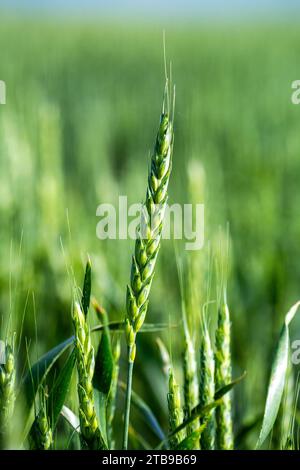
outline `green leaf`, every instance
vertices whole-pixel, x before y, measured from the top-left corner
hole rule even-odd
[[[20,393],[23,393],[26,401],[27,410],[29,411],[33,404],[39,385],[42,384],[45,378],[53,366],[56,362],[61,356],[72,344],[74,340],[74,336],[66,340],[53,348],[45,354],[29,369],[24,378],[21,384],[21,388]]]
[[[50,350],[41,357],[36,363],[31,366],[30,370],[27,371],[21,384],[21,388],[20,392],[24,394],[26,401],[27,411],[29,412],[33,404],[34,399],[39,386],[44,380],[56,362],[61,356],[74,342],[74,336],[72,336],[67,339]],[[124,322],[111,322],[106,325],[97,325],[91,329],[91,332],[95,332],[102,331],[106,328],[113,331],[124,331]],[[151,332],[160,331],[168,326],[164,324],[153,325],[155,324],[144,324],[140,332]]]
[[[180,442],[176,448],[176,450],[193,450],[198,447],[196,446],[199,444],[199,440],[201,435],[207,424],[208,423],[204,423],[204,424],[190,434],[184,439]]]
[[[51,390],[48,401],[49,405],[48,411],[50,419],[52,431],[55,429],[59,415],[64,404],[67,395],[69,391],[70,384],[76,360],[76,352],[74,348],[64,366],[60,372]]]
[[[106,421],[106,408],[107,400],[111,386],[113,374],[114,362],[111,345],[110,334],[107,325],[107,316],[105,312],[103,312],[104,321],[103,319],[104,327],[97,353],[95,361],[95,371],[93,379],[94,394],[97,412],[100,424],[101,432],[107,442]]]
[[[132,405],[138,410],[154,433],[160,440],[165,441],[166,437],[162,429],[159,424],[157,419],[152,410],[136,392],[132,391],[132,395],[131,397],[132,401]],[[126,384],[120,381],[119,384],[123,392],[127,391],[126,390]]]
[[[286,377],[286,373],[288,368],[288,361],[290,341],[289,338],[289,325],[296,313],[300,305],[298,301],[289,311],[286,315],[284,324],[282,328],[275,352],[271,372],[268,389],[263,421],[259,437],[256,445],[256,449],[260,447],[271,432],[277,416],[282,398],[283,394]]]
[[[90,304],[91,290],[91,263],[89,258],[86,265],[86,267],[84,280],[83,287],[82,300],[81,302],[83,311],[85,315],[86,316],[87,316]]]
[[[236,385],[243,380],[246,376],[246,372],[243,373],[243,374],[229,383],[219,389],[215,392],[214,399],[217,400],[221,398],[227,393]]]
[[[170,326],[166,324],[162,323],[160,324],[156,324],[144,323],[140,331],[139,329],[139,333],[151,333],[163,331],[170,328]],[[120,322],[115,321],[107,324],[107,327],[110,331],[123,332],[125,328],[125,323],[124,321]],[[91,329],[92,332],[99,331],[103,331],[105,326],[101,325],[97,325]]]
[[[71,409],[64,405],[63,406],[60,413],[66,421],[71,427],[71,428],[79,434],[80,434],[80,422],[79,417],[75,415],[75,414]]]
[[[242,445],[245,440],[248,436],[261,422],[263,418],[263,414],[260,414],[252,419],[252,420],[243,424],[242,425],[238,431],[235,437],[235,447],[238,449],[239,446]]]

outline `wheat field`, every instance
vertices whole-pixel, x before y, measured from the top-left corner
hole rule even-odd
[[[298,449],[299,412],[297,343],[300,324],[296,311],[300,297],[299,224],[299,117],[300,109],[291,103],[291,83],[298,78],[299,30],[297,23],[254,23],[219,25],[167,26],[166,41],[169,95],[176,84],[176,100],[166,104],[165,68],[162,27],[155,25],[110,23],[99,20],[18,19],[4,15],[0,27],[0,79],[6,83],[6,103],[0,109],[0,448],[51,449],[197,449]],[[147,240],[97,239],[97,205],[109,203],[118,207],[119,195],[127,195],[129,204],[145,201],[149,215],[153,203],[205,204],[205,241],[201,251],[186,251],[185,240],[162,240],[163,210]]]

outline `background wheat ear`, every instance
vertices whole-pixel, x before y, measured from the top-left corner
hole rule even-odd
[[[182,424],[184,416],[183,411],[181,404],[180,388],[176,381],[174,373],[173,367],[170,367],[168,388],[169,388],[167,397],[168,399],[169,426],[169,432],[172,433],[176,428]],[[182,430],[174,435],[170,440],[169,444],[171,449],[176,449],[180,443],[186,436],[185,430]]]
[[[0,366],[0,448],[5,446],[6,437],[6,433],[8,429],[10,420],[13,414],[15,401],[16,398],[15,393],[15,377],[16,373],[15,368],[15,364],[13,348],[8,344],[1,342],[3,347],[2,356],[2,360],[3,362]]]
[[[202,325],[202,338],[200,350],[200,382],[199,391],[200,389],[199,404],[203,407],[214,401],[215,389],[215,367],[214,354],[211,342],[207,321],[203,314]],[[213,450],[215,445],[215,413],[213,409],[210,416],[205,419],[207,422],[206,428],[202,432],[200,441],[201,449],[208,450]],[[201,420],[201,424],[203,424],[205,420]]]
[[[199,398],[199,391],[198,368],[195,349],[194,338],[191,337],[188,321],[186,304],[188,303],[186,300],[186,292],[183,280],[184,278],[182,264],[178,257],[176,258],[181,298],[181,311],[183,327],[183,351],[182,358],[184,382],[184,411],[185,419],[189,418],[194,407],[198,406]],[[199,420],[195,420],[187,426],[187,436],[199,428]]]
[[[184,383],[184,404],[185,418],[189,418],[191,414],[193,408],[197,406],[199,401],[199,392],[198,369],[194,344],[190,335],[186,324],[185,331],[183,361]],[[198,420],[194,420],[191,424],[187,426],[187,432],[188,434],[193,432],[199,428],[199,424]]]
[[[226,383],[230,383],[232,374],[231,369],[230,336],[230,317],[229,310],[226,299],[226,292],[224,292],[224,297],[219,306],[218,311],[218,325],[216,331],[215,371],[215,385],[217,390],[224,386]],[[218,449],[225,450],[232,450],[234,446],[233,435],[231,409],[231,394],[227,393],[222,399],[221,404],[216,409],[216,444]]]
[[[73,312],[73,320],[75,332],[75,341],[76,357],[78,376],[79,415],[80,419],[81,438],[83,447],[93,450],[105,449],[106,445],[103,439],[99,428],[98,419],[96,414],[92,381],[93,380],[95,360],[94,359],[94,350],[91,343],[90,330],[84,314],[78,302],[76,302]]]
[[[135,245],[135,252],[132,261],[130,284],[127,289],[126,338],[128,350],[128,363],[127,386],[125,408],[124,427],[123,448],[127,450],[128,442],[128,435],[131,395],[133,366],[136,353],[136,336],[145,321],[148,305],[148,300],[161,239],[164,214],[167,200],[167,194],[172,162],[173,134],[173,123],[169,104],[168,83],[166,87],[167,93],[164,103],[149,171],[145,202],[141,216],[141,221]]]

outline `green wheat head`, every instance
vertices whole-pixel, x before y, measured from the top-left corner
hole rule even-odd
[[[216,332],[215,370],[215,381],[216,391],[231,381],[231,364],[230,341],[230,328],[231,330],[229,309],[225,297],[218,308],[218,324]],[[223,398],[221,403],[216,410],[216,422],[217,426],[216,439],[217,448],[223,450],[232,450],[234,445],[233,438],[231,407],[231,396],[228,392]]]
[[[135,351],[135,336],[142,326],[146,316],[148,304],[148,299],[152,281],[161,238],[163,220],[167,199],[167,193],[172,161],[173,128],[169,114],[163,112],[161,116],[160,123],[150,167],[145,203],[141,218],[141,223],[139,228],[135,245],[135,253],[132,259],[132,263],[130,285],[127,286],[127,300],[126,333],[127,342],[128,346],[132,348],[131,360],[134,361]]]
[[[169,382],[168,401],[169,423],[169,429],[170,433],[174,431],[178,426],[182,424],[184,415],[183,414],[183,410],[181,405],[180,388],[176,381],[172,367],[169,373]],[[171,438],[169,443],[171,449],[176,449],[179,444],[185,437],[185,429],[176,434]]]
[[[47,413],[46,400],[45,392],[43,387],[40,392],[41,398],[41,405],[40,410],[35,419],[30,435],[30,445],[31,449],[40,450],[48,450],[52,447],[53,443],[53,436],[49,418]]]
[[[200,393],[199,402],[203,407],[214,401],[215,389],[215,366],[214,353],[212,347],[210,336],[207,324],[205,319],[203,319],[202,332],[202,339],[200,351]],[[201,448],[205,450],[213,450],[215,446],[215,414],[213,409],[208,419],[206,418],[207,423],[206,427],[201,435]]]
[[[90,330],[84,314],[81,309],[80,305],[76,301],[73,313],[73,320],[75,331],[75,343],[77,364],[78,376],[78,386],[79,408],[80,427],[83,444],[87,448],[92,450],[103,449],[106,447],[101,435],[95,408],[92,380],[93,380],[95,362],[94,357],[94,350],[91,343]]]

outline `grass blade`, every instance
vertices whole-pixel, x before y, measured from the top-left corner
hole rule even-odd
[[[263,421],[259,437],[256,446],[256,450],[262,445],[270,433],[275,422],[279,409],[283,394],[288,364],[289,347],[290,343],[289,336],[289,325],[296,313],[300,305],[298,301],[289,311],[286,315],[284,324],[282,328],[276,349],[273,361],[269,383],[265,408]]]
[[[205,429],[208,423],[204,423],[197,429],[187,436],[184,440],[180,442],[176,448],[176,450],[195,450],[198,446],[201,435]]]
[[[132,405],[138,410],[145,420],[155,435],[159,439],[164,441],[166,438],[165,434],[162,429],[156,417],[151,409],[144,401],[136,392],[132,391]],[[118,382],[123,392],[127,391],[126,390],[126,384],[123,382]]]

